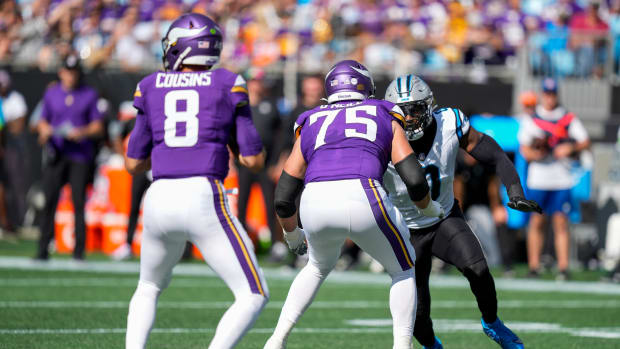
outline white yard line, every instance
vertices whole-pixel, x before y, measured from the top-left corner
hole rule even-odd
[[[88,261],[84,262],[75,262],[71,260],[51,260],[47,262],[39,262],[23,257],[0,257],[0,268],[10,269],[64,271],[76,271],[98,273],[137,274],[139,269],[139,262]],[[554,281],[539,280],[507,279],[497,278],[495,287],[500,290],[529,292],[580,293],[620,295],[620,285],[597,282],[582,282],[572,281],[559,283]],[[327,279],[327,284],[356,284],[385,286],[390,284],[390,278],[385,274],[374,274],[366,272],[343,272],[333,271]],[[174,268],[174,275],[181,276],[207,276],[216,277],[215,273],[205,265],[199,264],[180,264]],[[435,288],[464,288],[469,289],[469,284],[465,278],[458,276],[439,276],[431,276],[431,285]],[[264,272],[269,281],[278,280],[291,281],[298,271],[282,268],[264,268]]]
[[[536,333],[567,334],[572,336],[601,338],[606,339],[620,339],[620,328],[580,328],[564,327],[558,324],[552,323],[511,322],[506,324],[519,333]],[[346,322],[355,326],[368,326],[353,328],[349,327],[341,328],[295,328],[294,333],[315,334],[359,334],[392,333],[391,320],[387,319],[354,319]],[[7,335],[18,335],[79,334],[125,334],[125,328],[95,328],[91,329],[0,329],[0,334]],[[439,333],[469,333],[482,335],[480,323],[476,321],[465,320],[435,319],[434,324],[435,331]],[[157,328],[152,330],[152,333],[179,334],[214,333],[215,328]],[[269,334],[273,332],[273,328],[254,328],[249,333],[262,334]]]
[[[500,308],[569,309],[607,309],[620,308],[620,300],[511,300],[498,302]],[[5,308],[78,308],[123,309],[128,307],[128,301],[0,301],[0,309]],[[311,304],[312,308],[329,309],[354,309],[365,308],[380,309],[388,307],[387,301],[363,300],[354,301],[338,300],[316,301]],[[233,303],[229,301],[159,301],[158,308],[201,309],[226,309]],[[433,308],[460,309],[477,309],[477,304],[472,301],[437,300],[432,303]],[[272,309],[281,309],[284,302],[271,300],[265,307]]]

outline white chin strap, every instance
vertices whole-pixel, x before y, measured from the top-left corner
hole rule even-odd
[[[367,97],[363,94],[358,92],[348,91],[342,91],[344,92],[339,92],[329,95],[327,100],[329,104],[330,104],[341,101],[354,100],[365,100]]]

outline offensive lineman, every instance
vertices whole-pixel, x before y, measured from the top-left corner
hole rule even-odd
[[[404,133],[402,111],[392,103],[369,98],[374,95],[374,83],[367,69],[356,61],[347,60],[337,63],[327,74],[324,82],[328,103],[300,114],[295,125],[296,142],[283,170],[275,191],[275,204],[276,212],[285,231],[285,238],[291,249],[299,255],[309,251],[309,261],[293,281],[274,332],[263,348],[270,349],[285,348],[288,335],[298,320],[311,303],[320,286],[336,263],[345,239],[349,238],[381,263],[392,278],[389,304],[393,320],[394,348],[411,348],[416,302],[415,279],[413,269],[415,254],[409,240],[409,233],[402,215],[394,208],[381,184],[383,174],[390,159],[395,165],[395,170],[402,178],[410,199],[428,216],[435,217],[443,215],[438,203],[431,200],[427,183]],[[298,227],[295,200],[303,188],[300,206],[301,218],[305,231]]]
[[[484,333],[497,342],[503,348],[524,348],[521,340],[501,322],[497,315],[497,301],[493,277],[490,273],[480,243],[466,222],[453,194],[453,181],[458,149],[462,148],[483,164],[494,165],[497,173],[507,189],[510,200],[509,207],[526,212],[534,211],[541,212],[537,202],[525,199],[518,175],[511,162],[493,138],[485,135],[470,127],[468,118],[460,110],[452,108],[435,109],[433,95],[428,85],[418,77],[410,74],[401,76],[391,82],[386,91],[385,99],[400,106],[406,116],[406,135],[428,179],[432,199],[438,201],[447,214],[445,218],[423,216],[412,204],[407,195],[406,187],[393,165],[389,165],[384,177],[384,182],[390,198],[403,215],[410,230],[411,240],[418,258],[415,266],[418,296],[417,320],[415,324],[414,336],[426,348],[443,348],[439,339],[435,337],[430,316],[430,306],[429,277],[431,269],[431,257],[436,256],[444,261],[457,267],[468,280],[482,314],[481,321]]]
[[[143,79],[138,85],[134,98],[134,105],[138,110],[135,127],[130,137],[125,165],[129,172],[134,174],[152,167],[154,180],[144,199],[144,231],[142,240],[139,284],[130,302],[127,326],[126,349],[144,348],[154,321],[158,297],[170,282],[172,269],[180,258],[188,240],[199,248],[206,262],[224,281],[234,294],[235,301],[220,320],[209,348],[233,348],[252,325],[268,299],[268,290],[261,270],[257,264],[251,242],[239,221],[230,212],[222,182],[228,171],[229,154],[227,143],[237,155],[241,164],[251,169],[261,169],[264,163],[264,154],[259,136],[253,124],[244,79],[225,69],[210,69],[218,62],[222,45],[222,34],[217,24],[207,17],[199,14],[188,14],[180,17],[172,23],[163,41],[165,72],[156,72]]]

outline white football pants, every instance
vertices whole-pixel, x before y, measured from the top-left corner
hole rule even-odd
[[[268,297],[268,290],[262,271],[256,261],[252,243],[237,218],[231,214],[221,181],[209,179],[204,176],[178,179],[158,179],[150,187],[145,195],[139,285],[130,303],[126,339],[126,349],[144,348],[154,321],[157,299],[162,290],[166,288],[171,280],[172,270],[181,257],[187,241],[194,243],[200,250],[206,262],[228,286],[234,295],[235,301],[222,317],[209,347],[213,349],[232,348],[250,328],[267,301]]]
[[[392,286],[390,290],[390,307],[394,323],[394,348],[410,348],[415,318],[416,294],[414,271],[415,252],[409,240],[409,231],[401,214],[391,203],[385,191],[377,181],[366,179],[315,182],[307,184],[302,195],[300,207],[301,222],[306,233],[308,244],[309,262],[298,275],[292,284],[275,331],[265,348],[276,347],[284,343],[292,328],[310,304],[323,281],[336,264],[345,239],[349,238],[375,259],[381,263],[392,278]]]

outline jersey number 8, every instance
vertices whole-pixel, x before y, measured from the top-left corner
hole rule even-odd
[[[197,91],[193,90],[173,90],[166,94],[164,100],[164,112],[166,117],[164,125],[164,142],[169,147],[192,147],[198,142],[198,119],[197,115],[199,111],[199,95]],[[185,123],[185,134],[181,136],[177,136],[177,123],[181,122]],[[185,101],[185,106],[184,110],[179,110],[179,101]]]

